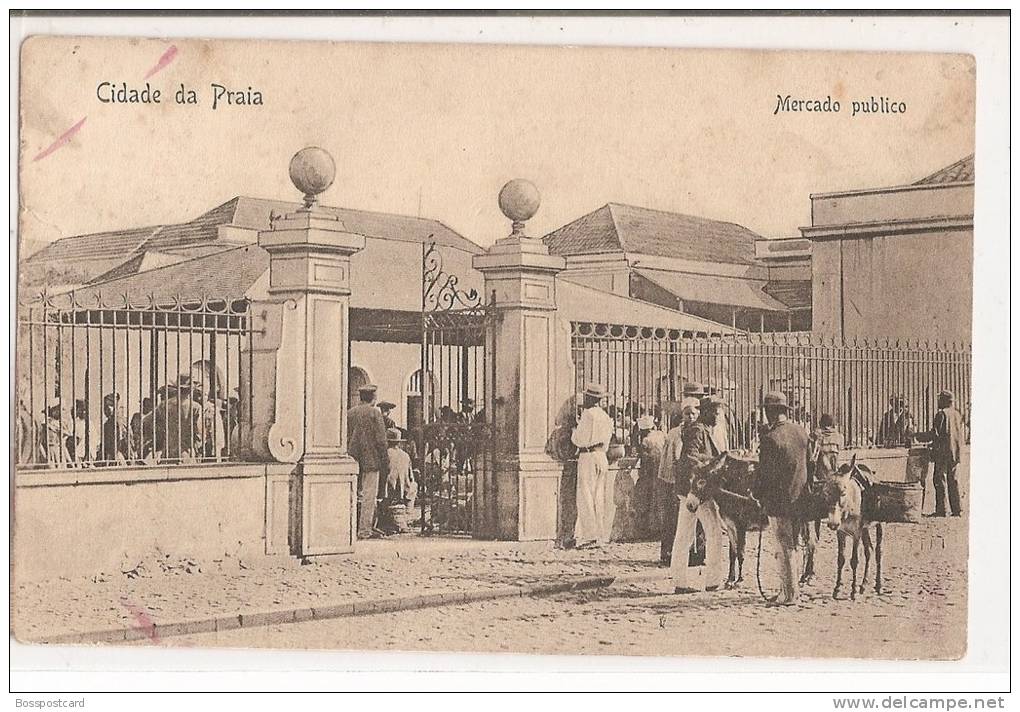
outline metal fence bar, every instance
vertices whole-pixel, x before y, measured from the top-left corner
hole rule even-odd
[[[970,354],[968,345],[857,339],[842,341],[804,333],[735,333],[729,336],[693,335],[672,330],[574,322],[571,329],[576,391],[580,392],[587,381],[600,382],[610,395],[607,406],[619,430],[626,430],[625,445],[633,450],[636,441],[629,437],[635,419],[644,413],[654,415],[657,427],[668,428],[666,403],[681,401],[683,382],[697,381],[714,389],[727,400],[730,411],[730,447],[752,448],[763,418],[759,406],[766,390],[783,390],[790,404],[791,418],[808,429],[816,428],[821,414],[830,414],[843,429],[848,447],[901,446],[909,441],[909,429],[928,430],[935,407],[935,395],[945,387],[955,391],[959,410],[969,417]],[[912,420],[902,420],[899,403],[901,396]],[[900,430],[893,432],[884,421],[900,422]]]
[[[132,305],[125,299],[117,305],[98,298],[82,305],[72,294],[43,298],[19,309],[18,326],[19,343],[16,366],[20,416],[27,424],[18,430],[18,468],[153,466],[237,459],[239,453],[231,440],[242,418],[250,420],[252,409],[250,380],[241,388],[242,377],[250,378],[252,333],[247,299],[204,299],[190,303]],[[234,384],[249,397],[246,410],[241,413],[229,387]],[[250,354],[247,375],[241,372],[243,350]]]

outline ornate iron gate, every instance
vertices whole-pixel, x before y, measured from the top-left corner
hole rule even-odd
[[[493,469],[494,359],[488,357],[495,351],[495,313],[491,299],[487,301],[475,289],[460,290],[457,276],[444,271],[441,254],[434,243],[423,244],[422,271],[422,326],[420,383],[421,405],[414,427],[419,471],[421,475],[419,498],[423,533],[458,533],[485,536],[494,530],[495,500]]]

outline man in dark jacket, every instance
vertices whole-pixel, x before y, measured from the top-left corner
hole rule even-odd
[[[360,403],[348,412],[348,452],[359,464],[358,517],[358,538],[363,539],[377,536],[373,528],[375,517],[380,478],[388,477],[389,463],[386,429],[381,411],[374,404],[378,387],[368,384],[359,388]]]
[[[965,436],[965,428],[962,416],[953,405],[954,395],[949,391],[941,391],[938,396],[938,410],[934,416],[931,430],[915,435],[916,439],[925,442],[931,442],[932,457],[934,464],[933,484],[935,489],[936,507],[933,516],[942,517],[946,515],[945,502],[948,482],[948,496],[951,512],[954,517],[962,515],[956,470],[961,458],[961,451]]]
[[[712,499],[700,503],[689,495],[692,476],[700,466],[724,452],[724,446],[718,440],[716,426],[724,403],[718,396],[704,396],[700,402],[700,414],[698,420],[683,432],[683,444],[681,457],[675,464],[675,484],[677,496],[685,498],[679,507],[676,531],[672,548],[670,574],[676,594],[694,592],[688,581],[689,551],[695,540],[697,524],[701,524],[705,534],[706,560],[705,589],[709,591],[717,589],[724,581],[725,576],[721,546],[722,522],[716,502]]]
[[[754,493],[762,504],[777,542],[777,557],[782,580],[781,592],[771,603],[775,605],[794,605],[799,595],[799,538],[800,524],[795,507],[807,484],[808,437],[804,428],[788,420],[788,404],[784,394],[776,392],[765,395],[763,405],[769,426],[760,436],[759,471]]]

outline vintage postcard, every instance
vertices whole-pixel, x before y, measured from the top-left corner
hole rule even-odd
[[[18,284],[13,442],[13,633],[20,643],[629,655],[958,660],[967,653],[972,355],[976,62],[967,54],[147,39],[35,36],[21,44]]]

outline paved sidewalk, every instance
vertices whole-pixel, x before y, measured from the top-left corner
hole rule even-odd
[[[91,576],[15,584],[12,604],[15,636],[23,642],[113,642],[178,635],[408,609],[604,586],[614,582],[662,579],[666,571],[657,566],[657,545],[649,543],[615,544],[603,550],[567,551],[556,549],[549,543],[486,542],[467,539],[429,538],[409,535],[359,543],[358,553],[302,566],[290,561],[268,564],[226,558],[205,562],[156,552],[129,570]]]

